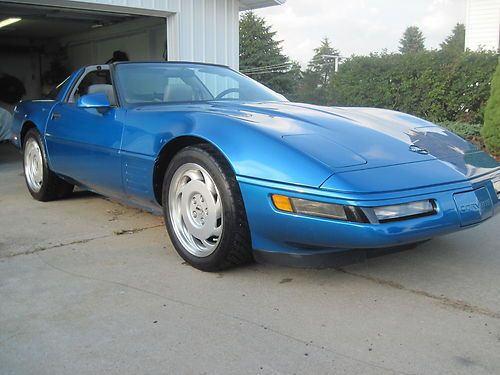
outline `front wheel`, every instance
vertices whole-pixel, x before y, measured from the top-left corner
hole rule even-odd
[[[194,267],[206,271],[215,271],[249,262],[253,259],[250,242],[250,236],[244,206],[238,184],[232,170],[226,161],[215,148],[209,145],[198,145],[184,148],[172,160],[165,174],[163,185],[163,208],[166,227],[175,248],[182,258]]]
[[[63,198],[68,196],[72,193],[74,186],[61,179],[53,172],[48,168],[47,158],[41,137],[35,129],[31,129],[27,133],[24,139],[23,146],[23,161],[24,173],[26,184],[30,193],[36,200],[43,201],[48,201]]]

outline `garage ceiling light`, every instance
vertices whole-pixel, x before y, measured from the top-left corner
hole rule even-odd
[[[0,28],[2,28],[17,22],[21,21],[21,18],[8,18],[1,21],[0,22]]]

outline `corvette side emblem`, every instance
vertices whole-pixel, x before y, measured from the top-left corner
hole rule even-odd
[[[418,146],[412,144],[412,145],[409,146],[409,151],[415,152],[423,155],[427,155],[429,152],[425,149],[421,148]]]

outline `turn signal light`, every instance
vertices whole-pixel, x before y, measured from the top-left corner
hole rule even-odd
[[[289,198],[285,196],[274,194],[273,193],[272,198],[273,202],[276,208],[280,210],[290,212],[294,212],[292,205]]]
[[[280,195],[274,194],[271,197],[276,208],[283,211],[296,213],[303,215],[342,220],[348,220],[343,206],[337,204],[307,200],[299,198],[292,198]]]

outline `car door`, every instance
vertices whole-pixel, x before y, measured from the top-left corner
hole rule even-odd
[[[77,105],[78,98],[90,93],[89,90],[93,88],[110,88],[111,83],[110,72],[107,67],[99,66],[93,66],[86,69],[71,91],[67,99],[56,104],[53,108],[48,121],[46,131],[46,141],[51,168],[57,173],[69,177],[88,188],[108,195],[117,196],[123,195],[120,148],[123,129],[123,125],[121,119],[123,110],[118,107],[115,98],[109,98],[112,106],[108,108],[82,108]],[[103,90],[109,97],[112,90]]]

